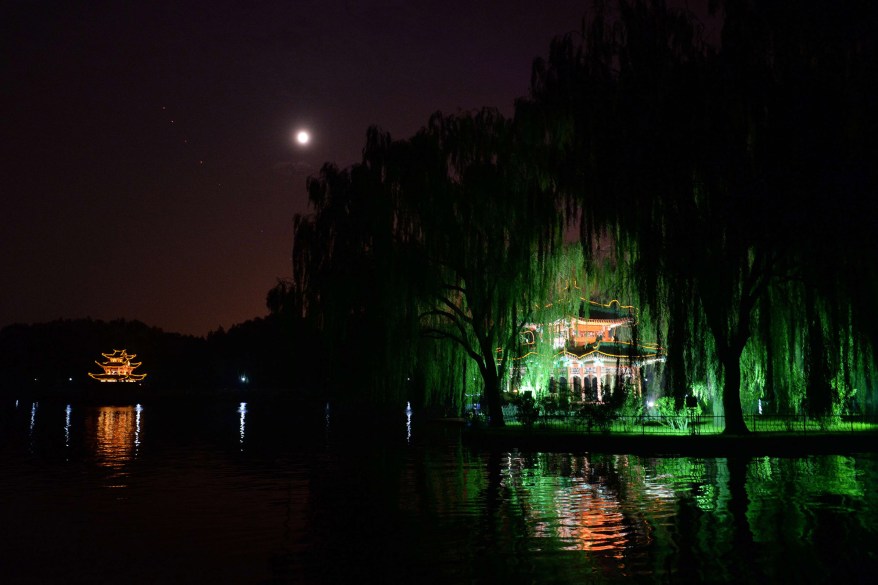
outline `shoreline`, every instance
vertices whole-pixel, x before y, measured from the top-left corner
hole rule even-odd
[[[537,429],[524,430],[518,429],[466,428],[463,433],[463,441],[468,445],[492,449],[565,452],[574,451],[586,451],[663,456],[667,455],[724,456],[797,456],[813,454],[848,454],[876,452],[878,444],[878,431],[868,431],[792,433],[786,432],[755,432],[745,435],[629,435],[606,433],[593,433]]]
[[[550,429],[540,428],[471,426],[463,417],[417,418],[428,428],[450,427],[460,432],[460,441],[467,447],[509,451],[592,452],[664,456],[805,456],[809,455],[873,453],[878,451],[878,430],[824,431],[758,431],[743,435],[708,434],[686,435],[588,432],[583,430]],[[239,388],[213,389],[163,389],[138,387],[128,388],[113,384],[111,388],[96,388],[56,391],[5,393],[0,398],[25,402],[53,402],[95,406],[133,406],[137,404],[215,400],[234,402],[284,402],[303,413],[310,412],[323,417],[327,401],[306,390]],[[396,411],[369,411],[343,404],[332,407],[333,419],[341,423],[337,430],[346,429],[353,432],[365,428],[374,429],[396,424],[405,415]]]

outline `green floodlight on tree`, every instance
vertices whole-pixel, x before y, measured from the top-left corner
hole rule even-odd
[[[535,61],[529,98],[518,100],[512,119],[492,109],[454,115],[435,114],[414,137],[396,141],[374,127],[368,130],[362,162],[344,170],[328,164],[307,182],[311,213],[295,217],[292,286],[329,355],[345,355],[350,367],[333,373],[333,392],[350,399],[399,404],[415,391],[421,401],[462,409],[474,374],[492,424],[503,425],[502,394],[526,322],[549,322],[579,308],[575,293],[550,308],[540,305],[557,292],[557,279],[571,277],[565,291],[620,292],[637,303],[639,329],[667,348],[667,361],[661,368],[662,392],[680,405],[689,389],[702,384],[712,413],[724,415],[727,433],[748,433],[747,418],[760,409],[772,415],[806,414],[832,421],[856,403],[875,409],[875,341],[878,337],[878,259],[873,241],[876,181],[870,147],[876,111],[867,97],[876,84],[875,46],[862,23],[874,21],[869,3],[842,3],[828,24],[818,11],[799,11],[794,19],[771,3],[728,3],[719,43],[709,43],[692,14],[658,2],[602,2],[586,16],[581,33],[555,39],[546,58]],[[521,381],[540,392],[550,365],[539,363]],[[579,232],[576,252],[563,246],[566,234]],[[415,384],[403,382],[414,371]]]

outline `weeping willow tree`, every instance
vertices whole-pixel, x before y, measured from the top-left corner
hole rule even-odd
[[[303,310],[318,321],[331,353],[344,355],[360,374],[360,382],[345,381],[342,385],[378,400],[396,400],[405,386],[418,388],[426,400],[460,406],[468,395],[479,393],[492,424],[503,425],[501,389],[511,351],[517,346],[520,327],[529,317],[534,298],[543,298],[549,281],[546,261],[557,246],[562,221],[551,195],[552,184],[540,167],[526,162],[529,150],[524,131],[492,109],[450,116],[434,115],[427,126],[409,140],[395,141],[375,129],[369,133],[362,163],[342,171],[328,164],[308,185],[312,214],[295,218],[294,280],[303,297]]]
[[[388,167],[392,160],[393,143],[387,135],[372,127],[368,132],[361,163],[342,170],[328,163],[307,184],[311,213],[294,218],[293,267],[292,288],[297,299],[295,305],[320,333],[319,343],[335,365],[325,371],[323,379],[332,396],[340,400],[376,404],[395,403],[403,398],[411,364],[417,352],[417,283],[408,277],[408,272],[415,264],[410,256],[414,227],[397,190],[387,183]]]
[[[617,264],[652,315],[666,320],[670,390],[680,396],[709,376],[721,381],[726,433],[746,433],[741,394],[754,384],[760,393],[791,405],[801,399],[812,414],[825,415],[860,383],[870,387],[875,358],[878,253],[868,227],[875,217],[874,133],[877,109],[869,89],[876,78],[875,42],[868,31],[877,23],[873,5],[846,1],[826,12],[794,1],[715,2],[715,16],[722,19],[722,37],[708,44],[698,21],[686,11],[669,9],[662,1],[595,2],[580,34],[553,41],[548,60],[535,61],[530,99],[520,103],[520,110],[541,121],[559,185],[578,213],[587,266],[593,266],[598,245],[609,236]]]
[[[544,297],[552,279],[547,260],[557,246],[561,225],[546,176],[526,160],[530,149],[520,128],[491,108],[452,116],[434,115],[426,127],[408,142],[409,151],[399,177],[399,189],[406,195],[420,230],[417,253],[420,264],[420,334],[438,343],[450,344],[470,360],[463,363],[470,373],[462,384],[465,389],[478,377],[490,423],[503,426],[502,389],[510,359],[519,344],[520,330],[531,317],[533,299]],[[417,365],[423,370],[443,372],[448,365],[429,357]]]

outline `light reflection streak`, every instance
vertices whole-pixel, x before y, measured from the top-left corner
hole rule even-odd
[[[625,525],[625,521],[620,502],[611,497],[601,494],[586,484],[574,487],[571,512],[572,526],[562,528],[560,536],[573,539],[579,550],[601,551],[609,553],[617,559],[621,559],[628,544],[629,531]]]
[[[70,444],[70,436],[71,416],[72,408],[70,404],[67,404],[65,411],[65,425],[64,429],[65,437],[65,447],[69,448]]]
[[[30,450],[33,454],[34,448],[34,434],[38,402],[33,402],[31,406],[30,421],[29,428]]]
[[[552,548],[560,545],[562,549],[584,551],[618,563],[620,568],[625,568],[628,551],[648,543],[652,532],[648,522],[673,513],[674,500],[673,485],[649,476],[642,464],[629,461],[628,456],[601,459],[561,454],[540,454],[525,457],[512,452],[504,467],[504,482],[523,504],[535,549]],[[545,545],[539,542],[548,539]]]
[[[245,421],[247,410],[245,402],[241,402],[239,406],[238,411],[240,413],[239,440],[240,450],[243,451],[243,448],[245,436]]]
[[[412,410],[410,402],[407,402],[406,411],[406,424],[407,442],[411,443],[411,424]]]
[[[135,451],[135,455],[138,450],[141,442],[140,438],[141,430],[141,414],[143,409],[139,402],[135,407],[135,434],[134,439]]]
[[[95,463],[109,471],[105,486],[109,488],[119,489],[127,487],[127,465],[135,456],[135,445],[139,435],[139,415],[133,406],[104,406],[98,408],[96,418],[87,419],[87,424],[91,427],[86,433],[94,436]]]

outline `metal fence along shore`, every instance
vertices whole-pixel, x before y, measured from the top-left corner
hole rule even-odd
[[[680,415],[672,417],[657,415],[625,416],[620,415],[605,419],[583,416],[576,412],[562,413],[538,416],[530,425],[535,429],[590,433],[602,433],[628,435],[713,435],[722,433],[725,427],[725,417],[720,415]],[[813,417],[806,415],[745,415],[745,421],[749,430],[756,433],[772,433],[801,434],[835,432],[878,432],[878,415],[850,415],[823,417]],[[507,425],[513,427],[527,426],[514,411],[505,412]]]

